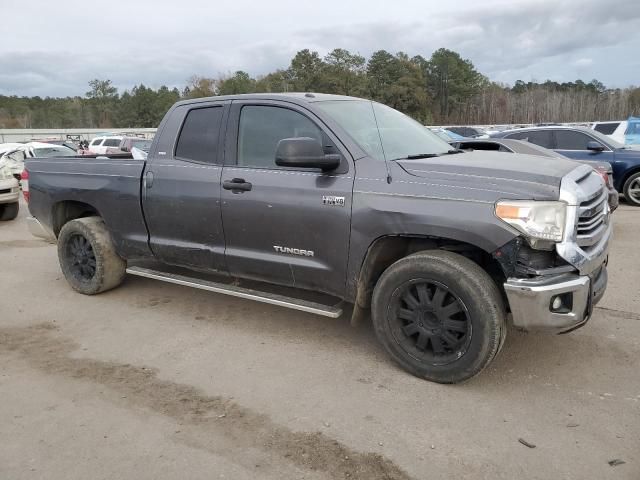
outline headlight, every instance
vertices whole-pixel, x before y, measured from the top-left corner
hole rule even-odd
[[[0,167],[0,179],[5,180],[9,179],[14,178],[11,169],[7,166],[4,166]]]
[[[566,212],[566,206],[565,202],[549,201],[498,201],[496,205],[495,212],[496,216],[523,233],[533,248],[546,249],[552,247],[552,243],[561,241],[564,233]]]

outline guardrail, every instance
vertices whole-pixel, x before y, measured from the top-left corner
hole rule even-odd
[[[156,132],[156,128],[123,128],[109,130],[105,129],[87,129],[79,128],[77,129],[0,129],[0,143],[21,142],[25,142],[49,139],[67,140],[68,135],[88,141],[97,136],[108,134],[114,134],[142,136],[146,138],[152,138]]]

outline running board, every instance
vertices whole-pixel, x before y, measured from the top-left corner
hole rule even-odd
[[[194,278],[176,274],[157,271],[141,267],[127,267],[126,272],[130,274],[190,287],[228,295],[284,307],[333,318],[339,318],[342,314],[342,309],[336,306],[329,306],[314,302],[302,300],[277,294],[268,293],[232,285]]]

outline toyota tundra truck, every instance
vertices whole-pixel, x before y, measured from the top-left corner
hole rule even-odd
[[[89,296],[117,287],[131,274],[333,317],[350,311],[352,323],[370,316],[376,335],[390,356],[406,371],[433,382],[456,383],[473,377],[490,364],[505,342],[508,322],[520,329],[564,333],[585,325],[606,289],[608,249],[612,231],[605,182],[591,167],[567,160],[487,151],[463,152],[453,148],[420,124],[392,108],[368,100],[323,94],[304,93],[225,96],[180,101],[165,114],[146,159],[97,157],[28,159],[24,175],[32,232],[56,239],[60,267],[71,288]]]

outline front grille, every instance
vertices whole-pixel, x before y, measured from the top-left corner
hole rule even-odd
[[[579,204],[576,237],[577,244],[582,247],[589,247],[596,244],[606,232],[609,212],[608,207],[608,192],[603,188],[600,189],[592,194],[589,199],[583,201]]]
[[[13,190],[11,189],[0,189],[0,194],[6,194],[11,192]]]

